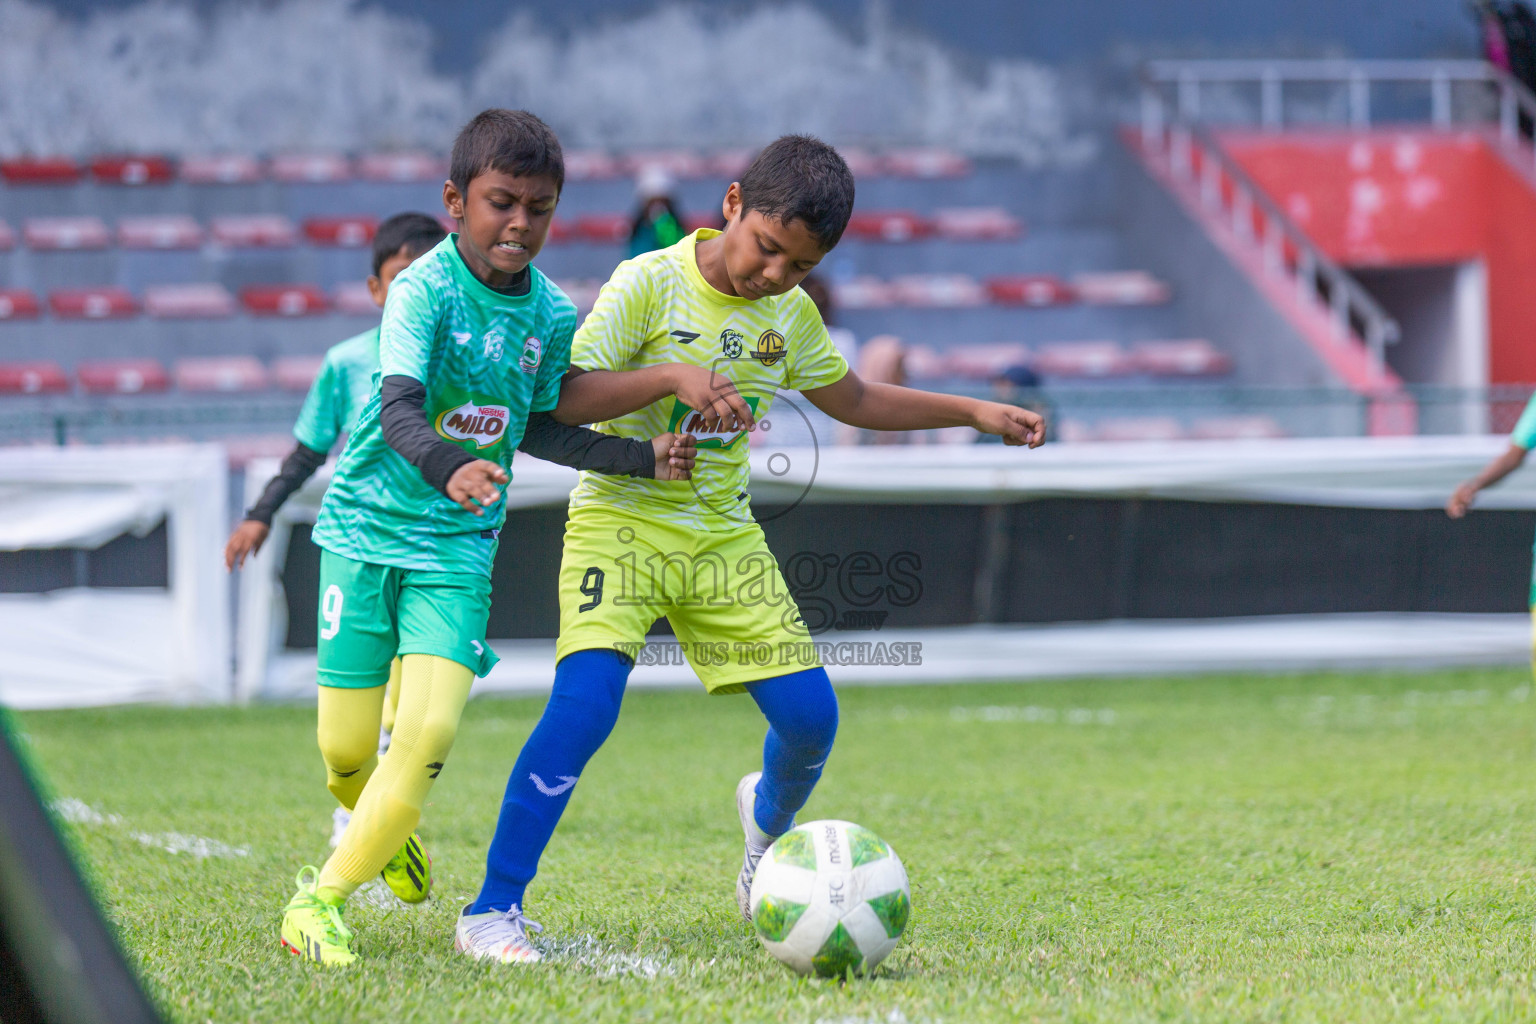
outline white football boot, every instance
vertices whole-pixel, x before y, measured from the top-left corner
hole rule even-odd
[[[331,848],[338,847],[350,821],[351,813],[346,808],[337,806],[333,811],[332,820],[332,830],[329,842]]]
[[[526,917],[516,904],[506,912],[492,912],[458,917],[455,930],[455,949],[476,959],[487,959],[506,964],[526,964],[538,962],[543,956],[528,938],[528,929],[539,934],[543,929],[541,925]]]
[[[745,852],[736,887],[738,906],[745,921],[751,922],[751,886],[760,859],[777,837],[768,835],[756,823],[754,811],[756,786],[761,777],[762,772],[754,772],[745,776],[739,781],[736,791],[736,807],[745,838]]]

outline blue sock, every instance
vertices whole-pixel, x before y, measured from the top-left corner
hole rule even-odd
[[[755,791],[754,815],[759,827],[770,836],[780,836],[792,826],[795,815],[809,798],[831,750],[838,725],[838,703],[825,669],[815,668],[747,684],[747,689],[770,724],[764,744],[762,777]]]
[[[609,735],[617,719],[632,661],[610,648],[575,651],[558,662],[552,693],[540,720],[523,747],[507,785],[494,836],[488,852],[485,881],[478,897],[464,912],[470,914],[507,910],[512,904],[522,905],[525,889],[536,873],[538,862],[568,802],[575,783],[589,760]]]

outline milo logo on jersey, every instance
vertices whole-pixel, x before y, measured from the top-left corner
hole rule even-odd
[[[674,398],[674,406],[667,430],[671,432],[692,434],[696,440],[696,449],[728,449],[747,432],[742,429],[727,431],[705,429],[703,415]],[[755,416],[759,403],[759,396],[746,396],[741,396]]]
[[[443,438],[467,448],[471,443],[476,450],[495,448],[505,436],[510,420],[510,409],[505,405],[481,405],[472,399],[456,407],[448,409],[438,414],[434,423],[435,430]]]

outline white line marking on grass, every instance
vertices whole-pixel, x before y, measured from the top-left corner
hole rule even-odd
[[[251,852],[246,846],[233,846],[217,840],[195,835],[176,832],[152,833],[129,831],[128,836],[145,846],[162,850],[173,855],[188,854],[199,860],[214,857],[247,857]],[[66,821],[79,825],[120,827],[126,823],[120,815],[100,812],[77,798],[63,797],[53,801],[51,806],[55,814]]]
[[[607,978],[629,976],[650,980],[662,976],[676,975],[677,971],[665,954],[648,955],[614,949],[589,936],[579,936],[571,938],[541,940],[535,943],[549,963],[587,970],[599,977]]]

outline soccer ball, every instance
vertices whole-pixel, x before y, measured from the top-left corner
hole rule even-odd
[[[834,977],[863,972],[876,966],[894,949],[910,917],[910,888],[904,866],[889,844],[860,825],[838,820],[819,820],[798,826],[781,836],[761,858],[752,883],[750,899],[754,927],[766,950],[798,974]]]

